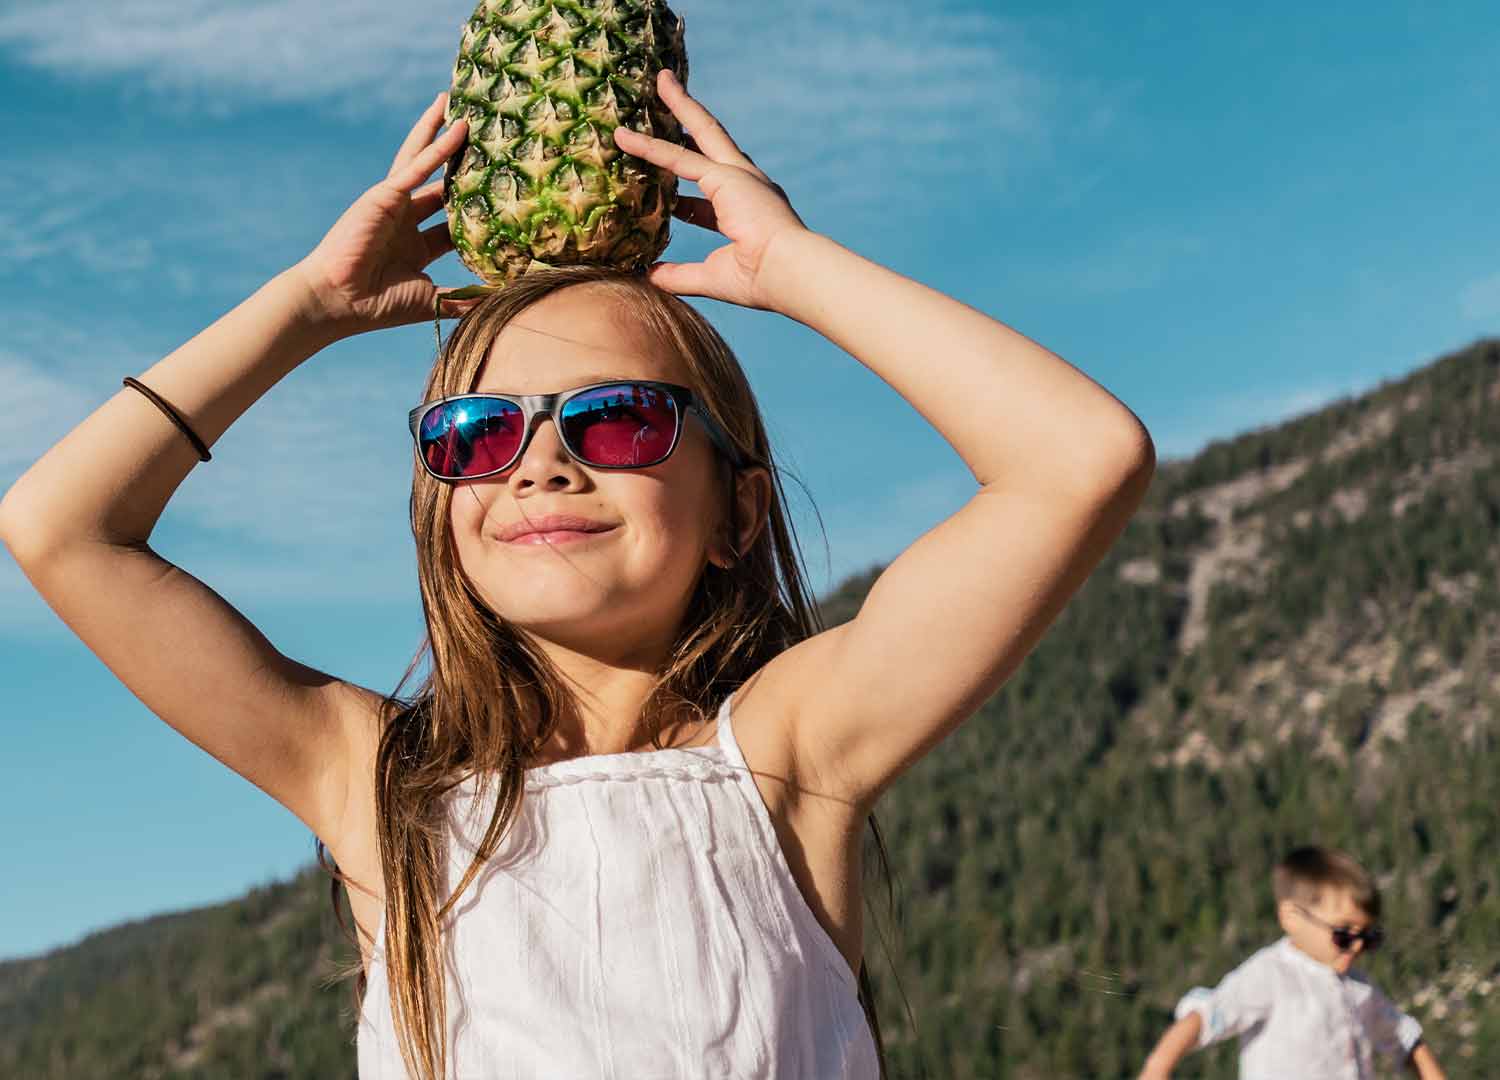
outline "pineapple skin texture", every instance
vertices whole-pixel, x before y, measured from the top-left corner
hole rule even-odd
[[[468,120],[467,140],[448,163],[443,186],[449,227],[459,258],[488,285],[502,285],[524,274],[533,262],[556,266],[585,264],[644,270],[666,250],[677,193],[677,177],[615,148],[612,132],[620,125],[681,144],[685,138],[681,125],[656,95],[656,75],[670,68],[685,85],[688,74],[682,22],[661,0],[482,0],[464,27],[450,91],[447,120]]]

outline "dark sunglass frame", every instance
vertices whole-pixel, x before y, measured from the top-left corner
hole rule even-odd
[[[440,481],[454,483],[480,479],[508,471],[521,460],[541,420],[550,417],[557,429],[560,441],[570,456],[590,469],[626,471],[653,467],[666,461],[679,445],[687,414],[696,415],[713,444],[736,469],[747,463],[722,426],[697,402],[691,389],[675,384],[651,380],[615,379],[593,383],[553,394],[527,395],[476,393],[451,396],[424,403],[409,411],[409,425],[417,459],[427,473]],[[674,402],[675,428],[670,446],[660,458],[647,464],[608,465],[591,462],[570,445],[562,419],[562,410],[576,396],[614,386],[640,386],[663,392]],[[444,476],[429,467],[422,447],[421,423],[431,410],[460,400],[502,400],[518,406],[522,414],[522,435],[514,456],[502,467],[467,476]]]
[[[1302,905],[1298,904],[1297,909],[1305,918],[1330,932],[1333,945],[1342,952],[1350,951],[1355,941],[1363,941],[1363,951],[1367,953],[1377,950],[1384,941],[1384,931],[1377,923],[1358,932],[1346,926],[1335,926],[1314,915]]]

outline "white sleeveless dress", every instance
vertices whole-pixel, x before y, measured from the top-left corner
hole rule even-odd
[[[456,907],[448,942],[449,1076],[455,1080],[504,1080],[528,1078],[872,1080],[879,1075],[876,1049],[849,965],[811,911],[789,870],[768,813],[733,734],[728,698],[719,711],[715,746],[579,757],[529,770],[520,812],[497,852]],[[381,928],[377,936],[357,1036],[360,1080],[407,1080],[391,1019]],[[473,857],[494,802],[475,808],[472,780],[454,791],[449,807],[449,896]]]

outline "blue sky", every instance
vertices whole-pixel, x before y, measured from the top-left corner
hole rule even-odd
[[[1500,10],[1491,3],[1258,5],[1253,13],[1194,3],[1057,3],[681,0],[692,63],[691,87],[790,194],[808,224],[871,257],[991,313],[1061,353],[1137,410],[1166,457],[1359,391],[1500,328],[1499,132]],[[97,404],[310,249],[354,197],[382,176],[405,131],[445,82],[470,0],[391,5],[365,0],[75,0],[70,4],[9,0],[0,22],[0,491]],[[0,669],[6,742],[0,757],[0,957],[34,953],[127,918],[223,899],[307,862],[312,840],[289,814],[150,716],[0,558]],[[284,381],[225,436],[177,494],[152,541],[161,553],[219,589],[292,657],[375,688],[390,689],[418,644],[421,628],[405,508],[411,457],[404,419],[432,356],[430,326],[364,336],[329,349]],[[786,462],[807,486],[828,530],[828,561],[806,501],[796,508],[818,591],[900,549],[963,502],[973,484],[957,457],[908,405],[849,357],[779,317],[703,303],[744,360]],[[291,449],[293,437],[352,394],[375,425],[339,421],[316,474]],[[671,258],[699,257],[707,242],[680,225]],[[444,285],[472,280],[452,256],[433,269]]]

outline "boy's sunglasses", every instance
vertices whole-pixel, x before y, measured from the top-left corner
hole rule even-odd
[[[1332,941],[1335,947],[1341,951],[1350,951],[1356,942],[1363,941],[1365,953],[1373,952],[1378,949],[1384,940],[1383,930],[1377,925],[1369,927],[1361,931],[1357,931],[1349,927],[1337,926],[1328,923],[1314,915],[1304,907],[1297,905],[1298,909],[1305,918],[1331,932]]]
[[[504,472],[518,463],[542,418],[552,418],[566,452],[581,463],[598,469],[641,469],[661,463],[671,455],[680,441],[685,415],[696,414],[712,442],[736,468],[744,462],[723,428],[695,401],[691,389],[666,382],[627,380],[593,384],[554,394],[532,395],[465,394],[425,403],[410,411],[409,424],[419,460],[430,475],[444,481],[472,480]]]

